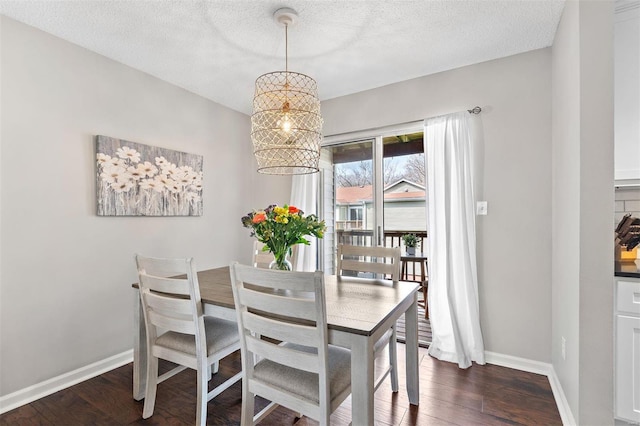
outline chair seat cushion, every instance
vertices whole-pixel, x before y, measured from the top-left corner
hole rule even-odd
[[[205,316],[204,320],[207,345],[207,356],[231,345],[239,343],[239,336],[237,323],[213,317]],[[156,340],[156,345],[195,356],[196,354],[195,336],[171,331],[169,331],[160,336]]]
[[[316,404],[319,404],[319,379],[317,374],[300,370],[265,359],[257,363],[254,369],[254,379],[264,382],[283,391],[295,394]],[[328,345],[328,360],[330,388],[330,399],[332,400],[350,387],[351,377],[351,352],[347,349]],[[293,344],[285,344],[287,347],[307,352],[315,351],[315,349]]]

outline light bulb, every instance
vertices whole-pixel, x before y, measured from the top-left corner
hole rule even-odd
[[[291,131],[292,123],[290,119],[289,114],[285,113],[283,117],[280,121],[280,126],[282,130],[286,133],[288,133]]]

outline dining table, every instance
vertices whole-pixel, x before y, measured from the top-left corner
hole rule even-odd
[[[419,283],[369,278],[339,276],[325,274],[324,278],[329,344],[351,349],[352,424],[356,426],[374,425],[374,345],[401,316],[405,315],[406,349],[406,387],[409,401],[413,406],[419,403],[417,292]],[[237,322],[229,266],[197,271],[198,280],[204,314]],[[146,387],[146,333],[139,292],[135,291],[134,300],[134,328],[133,397],[137,400],[143,399]],[[133,287],[138,287],[136,282]]]

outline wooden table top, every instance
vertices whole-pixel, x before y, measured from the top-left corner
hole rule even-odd
[[[419,287],[415,282],[401,282],[393,283],[388,280],[382,280],[324,275],[328,328],[359,334],[368,335],[373,334],[381,323],[391,315],[398,305],[412,301]],[[221,267],[213,269],[198,271],[198,279],[202,302],[235,310],[229,267]]]

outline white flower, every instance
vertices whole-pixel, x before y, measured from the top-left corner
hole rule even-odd
[[[170,189],[168,188],[172,187],[175,183],[174,180],[162,175],[157,175],[154,179],[158,184],[164,188]]]
[[[169,191],[174,194],[175,194],[181,191],[183,189],[182,188],[181,184],[176,181],[172,180],[169,180],[172,182],[166,186]]]
[[[140,170],[140,168],[138,167],[131,166],[129,167],[128,167],[127,171],[133,180],[138,180],[144,177],[145,175],[144,171]]]
[[[190,188],[196,191],[202,191],[203,187],[202,180],[201,178],[197,178],[191,183]]]
[[[139,185],[142,189],[153,190],[157,192],[162,192],[164,187],[162,183],[155,179],[144,179],[140,181]]]
[[[190,166],[183,166],[179,168],[181,172],[181,177],[180,181],[184,183],[185,185],[188,184],[192,183],[197,179],[198,175]]]
[[[155,164],[160,167],[162,167],[170,163],[162,156],[160,157],[156,157],[155,160]]]
[[[187,186],[191,184],[194,180],[193,176],[189,174],[180,174],[182,175],[175,179],[183,186]]]
[[[111,183],[111,187],[113,188],[116,193],[128,192],[133,186],[134,185],[132,180],[128,179],[121,179],[123,180],[118,180],[115,182]]]
[[[115,183],[118,179],[123,179],[128,176],[127,172],[125,168],[117,165],[113,165],[106,163],[103,166],[103,171],[100,175],[103,181],[111,184]]]
[[[138,163],[140,160],[140,153],[139,153],[135,150],[125,146],[117,149],[117,154],[120,158],[124,159],[128,159],[132,161],[134,163]]]
[[[98,153],[97,156],[97,164],[99,165],[103,165],[110,162],[112,157],[103,153]]]
[[[176,164],[170,163],[163,166],[162,167],[162,173],[173,179],[176,179],[182,175],[181,170],[175,165]]]
[[[107,155],[108,156],[105,156],[110,158],[105,158],[105,160],[103,164],[102,163],[103,168],[110,166],[113,166],[126,167],[125,161],[117,157],[111,157]]]
[[[190,186],[193,190],[200,191],[202,190],[203,178],[203,173],[201,172],[194,172],[194,177],[192,181]]]
[[[192,167],[190,166],[181,166],[180,169],[185,175],[194,175],[196,174]]]
[[[144,163],[138,164],[137,168],[144,172],[145,176],[151,177],[155,175],[158,171],[158,168],[146,160]]]

